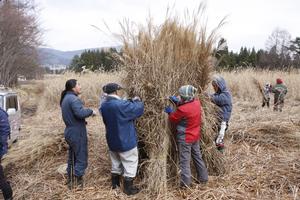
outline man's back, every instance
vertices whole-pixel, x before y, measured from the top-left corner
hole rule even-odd
[[[109,147],[111,151],[123,152],[127,151],[137,146],[137,138],[135,129],[134,124],[134,120],[142,115],[144,110],[144,104],[140,101],[127,101],[110,96],[108,96],[106,101],[102,104],[100,109],[102,114],[103,121],[106,127],[106,136]]]

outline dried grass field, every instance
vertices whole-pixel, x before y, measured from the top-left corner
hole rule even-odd
[[[265,71],[245,70],[234,72],[221,72],[227,81],[234,98],[234,107],[229,129],[226,136],[227,147],[224,155],[226,172],[223,176],[209,176],[209,183],[204,186],[196,185],[185,191],[178,190],[176,183],[170,179],[166,192],[154,195],[146,189],[129,199],[242,199],[300,199],[300,94],[300,84],[299,71],[284,72],[278,71]],[[60,93],[64,86],[65,81],[70,78],[76,78],[82,86],[82,98],[87,106],[97,109],[99,97],[102,85],[108,82],[119,82],[124,75],[123,73],[115,73],[107,74],[102,73],[81,75],[67,74],[60,76],[51,76],[42,81],[38,81],[21,86],[18,91],[21,96],[22,106],[22,131],[18,142],[11,147],[8,154],[3,161],[8,179],[11,183],[14,190],[14,199],[125,199],[129,198],[118,190],[113,192],[110,187],[110,165],[105,138],[105,130],[102,120],[99,116],[87,119],[87,126],[89,137],[89,165],[85,178],[85,187],[83,191],[69,191],[64,183],[66,179],[61,169],[67,158],[67,147],[63,137],[64,125],[61,118],[60,109],[58,105]],[[261,108],[262,97],[253,82],[253,77],[261,83],[270,82],[274,84],[276,77],[281,77],[288,88],[288,92],[283,112],[273,112],[271,108]]]

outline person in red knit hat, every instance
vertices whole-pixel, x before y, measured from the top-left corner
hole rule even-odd
[[[281,78],[277,78],[276,80],[276,84],[273,88],[272,86],[272,93],[274,93],[274,111],[278,111],[282,112],[282,111],[284,104],[284,99],[287,93],[287,87],[283,84],[283,80]]]

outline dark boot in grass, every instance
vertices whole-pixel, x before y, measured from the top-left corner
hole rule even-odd
[[[83,176],[75,176],[75,180],[77,189],[78,189],[82,190],[83,188],[84,181],[83,180]]]
[[[117,189],[115,188],[120,187],[120,176],[121,175],[112,173],[111,176],[112,185],[112,189]]]
[[[133,178],[127,177],[125,177],[124,180],[124,193],[128,195],[134,195],[138,193],[139,191],[139,189],[137,187],[133,186]]]

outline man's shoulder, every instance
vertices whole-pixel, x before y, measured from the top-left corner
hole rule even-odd
[[[113,98],[109,98],[109,97],[102,103],[101,107],[117,107],[122,106],[123,103],[124,105],[124,100]]]

